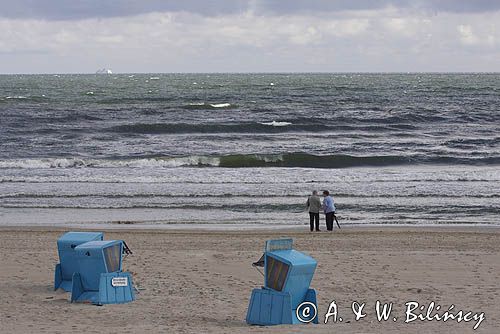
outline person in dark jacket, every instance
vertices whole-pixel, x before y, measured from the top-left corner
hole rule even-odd
[[[325,214],[326,220],[326,226],[328,231],[333,231],[333,224],[334,218],[337,223],[337,225],[340,229],[340,226],[337,219],[336,220],[335,211],[336,211],[334,201],[332,196],[331,198],[329,191],[325,190],[324,192],[323,190],[323,196],[324,198],[322,207]]]

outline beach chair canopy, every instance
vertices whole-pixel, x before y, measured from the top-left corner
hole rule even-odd
[[[75,248],[84,243],[91,241],[98,241],[103,240],[103,232],[67,232],[60,237],[57,241],[59,259],[59,263],[56,267],[54,289],[62,288],[66,291],[71,291],[72,274],[78,271],[78,261],[77,263]]]
[[[120,240],[107,240],[105,241],[93,241],[82,244],[76,247],[75,250],[78,258],[79,272],[82,278],[83,287],[87,290],[93,290],[97,291],[99,288],[99,281],[101,273],[105,273],[118,272],[122,270],[122,264],[123,242]]]

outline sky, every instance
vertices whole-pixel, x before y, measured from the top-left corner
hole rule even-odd
[[[296,0],[145,0],[0,0],[0,73],[93,73],[102,68],[110,68],[114,73],[205,72],[500,72],[500,1],[496,0]]]

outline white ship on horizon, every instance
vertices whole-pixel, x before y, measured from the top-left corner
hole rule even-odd
[[[97,69],[96,74],[110,74],[114,73],[109,69],[103,68],[98,70]]]

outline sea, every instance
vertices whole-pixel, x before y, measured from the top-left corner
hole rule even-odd
[[[308,228],[307,197],[314,190],[329,190],[333,196],[341,226],[409,225],[414,226],[500,226],[500,74],[427,74],[423,73],[383,74],[339,73],[256,74],[170,74],[0,75],[0,226],[36,226],[125,228],[250,229]]]

